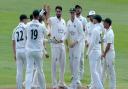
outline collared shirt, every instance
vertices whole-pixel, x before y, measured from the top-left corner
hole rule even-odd
[[[99,24],[95,24],[92,32],[90,45],[89,46],[89,52],[92,50],[101,50],[101,45],[102,37],[101,39],[102,29],[101,31],[102,28],[100,24],[98,23]]]
[[[81,15],[78,17],[77,17],[80,21],[81,22],[82,22],[83,27],[86,26],[87,23],[87,19]]]
[[[86,28],[87,32],[86,30],[87,37],[86,35],[88,44],[90,43],[91,39],[92,32],[94,27],[94,24],[92,22],[88,22],[86,25],[87,30]]]
[[[76,17],[73,22],[70,20],[67,22],[67,25],[68,35],[71,40],[81,42],[84,38],[84,34],[82,24]]]
[[[85,32],[84,35],[84,36],[83,43],[86,39],[87,41],[86,30],[87,19],[81,15],[78,17],[77,17],[82,24],[84,32]]]
[[[50,31],[52,39],[53,38],[54,38],[59,41],[62,40],[63,42],[66,38],[66,34],[67,32],[65,20],[62,18],[59,20],[56,16],[54,17],[50,17],[49,19],[51,27]],[[65,45],[62,43],[56,44],[52,43],[52,46],[56,46],[60,44],[61,44]]]
[[[22,23],[18,23],[20,24],[13,30],[12,39],[13,40],[15,41],[16,49],[20,49],[25,48],[26,39],[25,30],[26,25],[25,24],[21,22]]]
[[[114,50],[114,33],[112,29],[110,28],[107,30],[106,31],[104,35],[104,39],[103,37],[104,41],[104,46],[106,49],[106,47],[108,43],[111,43],[110,50]]]
[[[27,24],[26,29],[27,40],[26,43],[26,49],[30,51],[43,51],[44,46],[43,48],[44,35],[46,34],[46,30],[44,26],[37,20],[33,20]]]

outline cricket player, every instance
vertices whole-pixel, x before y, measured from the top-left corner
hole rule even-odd
[[[79,75],[79,71],[80,61],[82,46],[82,42],[84,38],[84,35],[82,23],[80,22],[78,18],[76,18],[76,14],[75,10],[76,12],[75,8],[71,8],[70,10],[71,18],[67,23],[67,25],[68,35],[70,40],[69,47],[70,59],[70,63],[71,71],[73,78],[70,86],[69,89],[77,89],[78,87],[79,84],[80,86]]]
[[[26,62],[25,47],[26,40],[25,29],[27,21],[27,16],[25,14],[21,14],[19,20],[20,18],[20,23],[19,24],[14,30],[12,36],[13,46],[14,58],[16,62],[17,69],[16,80],[17,85],[17,89],[22,89],[23,75],[23,68],[26,67]]]
[[[85,35],[82,43],[82,47],[83,47],[81,51],[82,51],[81,54],[80,61],[80,63],[79,74],[80,72],[79,77],[81,81],[83,79],[84,69],[84,56],[85,44],[86,40],[87,42],[86,38],[86,34],[83,35]],[[82,13],[82,7],[80,5],[76,5],[75,7],[76,11],[76,16],[80,21],[82,24],[83,28],[83,32],[86,33],[86,29],[87,19],[84,17],[83,17],[81,13]]]
[[[33,75],[32,88],[39,88],[38,75],[37,69],[35,64],[34,67],[35,65],[35,67],[33,71],[34,72]],[[46,12],[43,8],[41,11],[40,9],[39,17],[39,21],[43,26],[43,28],[44,26],[46,30],[46,28],[44,21],[46,13]],[[46,58],[49,58],[49,56],[46,50],[45,45],[47,39],[44,39],[44,45],[43,43],[44,47],[43,45],[44,49],[43,47],[43,52]],[[49,34],[48,30],[45,31],[47,31],[47,36]],[[46,38],[45,34],[44,37],[45,38]]]
[[[111,27],[112,23],[112,20],[110,18],[106,18],[104,21],[104,25],[103,23],[105,30],[106,28],[106,31],[104,35],[104,53],[103,51],[102,56],[104,63],[103,61],[104,64],[103,65],[102,80],[104,83],[105,73],[109,74],[108,75],[110,80],[110,89],[116,89],[116,77],[114,65],[115,57],[114,42],[114,35],[113,31]]]
[[[86,48],[87,46],[87,49],[90,44],[92,33],[94,27],[93,18],[96,13],[94,10],[90,10],[87,17],[89,20],[87,24],[86,25],[86,31],[87,37],[86,35],[87,39],[87,41]],[[86,87],[89,87],[93,84],[92,75],[91,77],[91,81],[89,85]],[[89,59],[89,63],[90,65],[90,61]]]
[[[89,11],[88,16],[87,16],[89,20],[87,24],[86,23],[87,36],[87,47],[89,45],[91,38],[92,31],[94,27],[93,18],[96,13],[94,10],[90,10],[92,11]]]
[[[66,57],[65,47],[64,42],[66,37],[66,33],[67,33],[65,20],[61,17],[62,13],[62,7],[60,6],[56,6],[55,10],[56,14],[56,16],[54,17],[50,17],[49,19],[49,23],[50,29],[51,39],[55,41],[52,43],[51,44],[51,48],[52,58],[51,60],[52,64],[51,62],[52,66],[51,66],[52,68],[52,87],[53,89],[57,89],[57,87],[65,87],[64,78],[65,69]],[[60,79],[58,84],[58,82],[56,76],[56,71],[57,73],[56,68],[58,62],[60,66]]]
[[[42,67],[42,62],[43,50],[44,46],[43,48],[44,35],[46,34],[46,30],[44,26],[43,28],[43,26],[39,21],[39,12],[38,10],[34,10],[33,13],[33,20],[27,24],[26,29],[27,38],[26,45],[26,54],[27,62],[26,77],[26,85],[25,89],[31,89],[32,85],[33,72],[34,64],[36,65],[38,75],[38,79],[40,87],[40,89],[46,89],[45,79]]]
[[[101,63],[101,37],[102,31],[101,30],[102,28],[100,24],[102,20],[102,17],[99,15],[95,15],[93,18],[94,27],[92,32],[91,41],[89,45],[89,47],[87,53],[89,55],[90,69],[92,79],[93,83],[89,89],[104,89],[103,85],[102,84],[99,72],[97,68],[97,66],[99,66],[100,61]]]

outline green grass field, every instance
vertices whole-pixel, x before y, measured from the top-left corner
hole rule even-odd
[[[37,9],[42,7],[44,3],[45,4],[49,4],[51,7],[51,15],[54,16],[54,9],[56,5],[62,5],[63,7],[63,16],[67,21],[69,18],[69,14],[68,12],[69,8],[70,8],[77,4],[81,5],[83,8],[83,15],[86,16],[89,10],[95,10],[97,13],[102,15],[104,17],[102,18],[108,17],[112,18],[113,22],[113,26],[112,26],[115,33],[115,39],[116,59],[116,64],[117,84],[117,89],[128,89],[128,69],[127,71],[128,65],[128,49],[127,44],[128,46],[128,39],[127,41],[128,35],[128,10],[127,12],[128,4],[128,0],[0,0],[0,89],[2,89],[4,87],[15,87],[16,85],[15,79],[16,71],[16,67],[15,62],[13,58],[12,50],[11,37],[13,29],[18,23],[18,18],[20,14],[24,13],[28,15],[30,15],[32,13],[33,9]],[[46,76],[47,87],[51,85],[51,70],[50,57],[48,60],[44,60],[44,72]],[[85,59],[85,73],[84,80],[82,81],[84,86],[90,83],[90,75],[88,63],[88,60]],[[70,75],[69,64],[68,55],[67,57],[67,64],[65,78],[66,83],[70,84],[70,80],[71,76]],[[108,84],[107,82],[105,86],[106,88],[104,89],[108,89]],[[50,50],[49,48],[49,52],[50,54]]]

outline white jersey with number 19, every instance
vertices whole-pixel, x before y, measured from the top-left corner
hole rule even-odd
[[[41,23],[40,24],[38,20],[33,20],[27,24],[26,29],[27,38],[26,45],[26,50],[31,51],[43,51],[43,47],[44,49],[43,44],[44,36],[46,33],[46,29]]]

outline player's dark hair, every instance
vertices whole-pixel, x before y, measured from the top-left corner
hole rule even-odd
[[[75,5],[75,9],[81,9],[83,8],[79,5]]]
[[[31,13],[30,18],[31,22],[33,19],[33,15]]]
[[[99,24],[102,20],[102,17],[99,15],[95,15],[94,14],[93,19],[96,19],[98,22]]]
[[[42,16],[39,16],[39,22],[41,23],[43,20]]]
[[[56,6],[55,10],[60,9],[62,12],[62,6]]]
[[[110,26],[112,24],[112,20],[109,18],[107,18],[103,21],[109,24]]]
[[[22,21],[25,19],[27,19],[27,15],[23,14],[21,14],[19,18],[21,22]]]
[[[33,13],[33,17],[35,18],[39,17],[39,10],[34,10]]]

